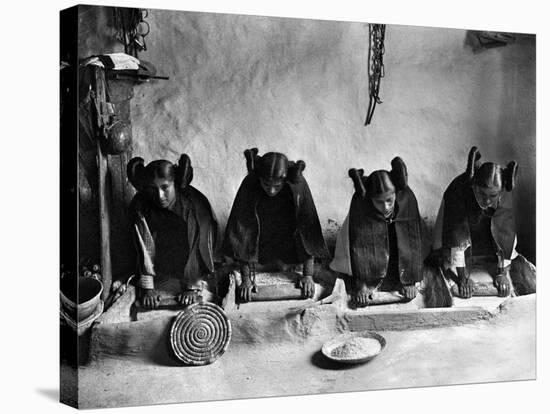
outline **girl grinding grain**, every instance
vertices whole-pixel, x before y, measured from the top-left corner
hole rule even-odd
[[[469,298],[474,293],[475,283],[470,277],[471,271],[475,266],[490,274],[499,296],[505,297],[511,294],[523,294],[534,293],[536,289],[536,268],[515,250],[517,242],[512,199],[512,190],[514,189],[518,166],[513,160],[504,168],[492,162],[479,163],[481,156],[477,147],[471,147],[468,159],[467,170],[452,181],[445,191],[436,222],[434,233],[434,248],[429,261],[433,267],[439,267],[447,283],[455,282],[458,286],[458,297]],[[427,289],[426,303],[438,302],[429,296],[434,290]],[[436,284],[437,280],[431,280],[432,284]],[[431,283],[427,280],[427,288]]]
[[[302,269],[299,283],[304,298],[312,298],[315,292],[314,275],[314,258],[327,258],[328,254],[314,202],[307,183],[302,173],[305,168],[304,161],[291,162],[284,154],[271,152],[259,157],[257,148],[244,151],[248,173],[243,180],[235,198],[229,218],[223,244],[223,255],[239,262],[242,280],[238,290],[239,299],[243,302],[249,301],[253,287],[256,265],[297,265]]]
[[[335,256],[330,265],[332,270],[351,276],[352,298],[358,307],[368,306],[374,291],[400,291],[407,300],[412,300],[417,293],[415,284],[421,281],[423,276],[422,231],[422,223],[415,195],[408,185],[408,176],[405,164],[401,158],[397,157],[391,161],[392,171],[378,170],[365,177],[363,169],[349,169],[349,176],[353,181],[355,189],[348,215],[337,238]]]
[[[171,281],[178,280],[180,287],[179,302],[186,305],[197,301],[201,294],[203,277],[214,270],[213,249],[216,238],[217,226],[215,216],[206,197],[199,191],[190,185],[193,177],[193,171],[189,157],[184,153],[177,164],[164,160],[156,160],[145,166],[142,158],[136,157],[129,161],[127,168],[128,179],[138,191],[130,204],[130,214],[138,260],[137,267],[138,277],[137,281],[138,295],[145,307],[152,308],[158,307],[160,300],[158,290]]]

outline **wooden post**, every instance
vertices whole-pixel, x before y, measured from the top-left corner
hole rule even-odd
[[[100,140],[97,140],[98,179],[99,218],[100,230],[100,262],[103,286],[102,299],[105,301],[109,294],[112,280],[111,253],[110,250],[110,221],[106,187],[108,168],[107,156],[102,152]]]
[[[112,273],[110,243],[110,220],[107,185],[108,167],[108,159],[106,154],[104,154],[101,145],[101,141],[104,126],[106,121],[104,113],[106,109],[103,105],[107,102],[107,95],[104,68],[93,67],[96,110],[97,117],[96,122],[97,130],[96,128],[98,179],[99,226],[99,244],[100,260],[103,288],[101,297],[104,302],[109,295],[112,281]]]
[[[131,156],[131,149],[123,153],[116,155],[107,154],[108,170],[108,185],[107,191],[109,207],[111,255],[112,267],[111,271],[113,280],[124,280],[135,271],[136,260],[131,232],[129,231],[131,225],[128,213],[128,207],[135,191],[126,178],[126,166]],[[107,72],[107,82],[109,97],[109,101],[113,106],[118,119],[125,121],[131,127],[130,103],[133,96],[133,81],[111,80]]]

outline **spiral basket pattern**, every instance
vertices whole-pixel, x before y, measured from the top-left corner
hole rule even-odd
[[[230,322],[222,309],[218,306],[212,303],[196,303],[191,305],[177,315],[172,325],[170,335],[170,340],[172,348],[176,357],[185,364],[197,366],[210,364],[222,355],[227,349],[231,335],[231,327]]]

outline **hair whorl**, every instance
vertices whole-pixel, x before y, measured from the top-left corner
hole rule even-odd
[[[363,199],[366,195],[366,191],[363,182],[364,169],[357,169],[353,168],[348,171],[349,178],[350,177],[351,178],[354,184],[355,190]]]
[[[399,190],[407,187],[408,183],[408,174],[406,165],[400,157],[395,157],[391,162],[392,169],[390,172],[390,177],[395,187]]]
[[[474,177],[475,172],[476,168],[476,162],[481,158],[481,154],[479,152],[478,148],[474,145],[470,150],[468,157],[467,172],[469,178],[471,181]]]
[[[290,161],[289,163],[287,179],[292,182],[296,182],[300,180],[302,177],[302,173],[304,170],[306,166],[305,162],[303,160],[299,160],[295,162]]]
[[[127,175],[129,182],[133,185],[136,190],[140,191],[143,187],[145,175],[145,170],[144,159],[140,157],[134,157],[128,162],[126,170],[127,171]]]
[[[257,148],[250,148],[252,149],[247,149],[244,151],[244,155],[246,159],[247,170],[249,173],[253,171],[257,166],[258,150]]]
[[[517,175],[518,165],[515,161],[510,161],[504,171],[503,170],[504,180],[504,185],[506,190],[510,192],[511,191],[512,191],[515,186],[515,180]]]
[[[181,189],[186,188],[191,182],[193,178],[193,169],[191,163],[190,157],[186,154],[182,154],[179,159],[178,163],[175,167],[176,171],[176,177],[179,185]]]

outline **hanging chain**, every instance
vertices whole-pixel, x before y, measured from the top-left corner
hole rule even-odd
[[[383,78],[385,74],[383,59],[385,48],[384,42],[386,25],[380,24],[369,24],[369,40],[368,63],[369,93],[369,104],[366,117],[365,126],[370,124],[373,116],[376,105],[382,103],[379,96],[380,84],[381,78]]]

